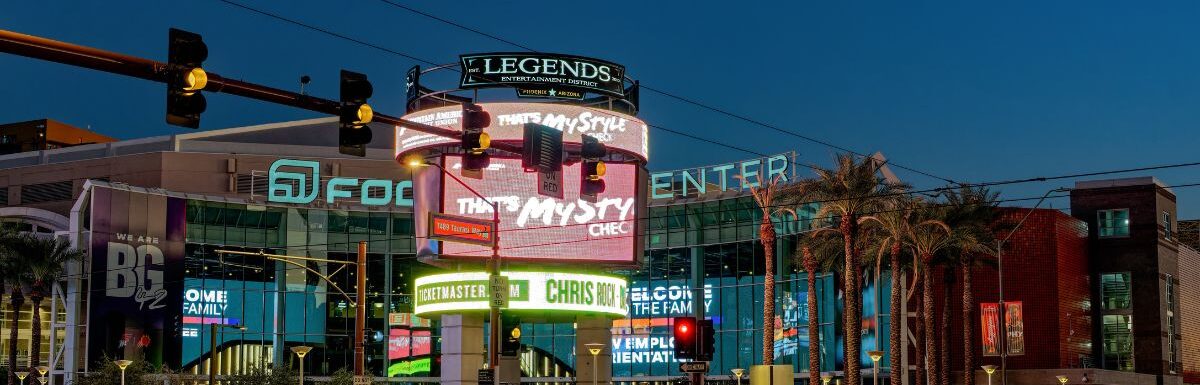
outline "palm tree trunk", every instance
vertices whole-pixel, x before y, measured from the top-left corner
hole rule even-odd
[[[810,384],[819,384],[821,372],[820,367],[820,341],[818,308],[816,292],[816,274],[817,264],[810,248],[806,246],[803,249],[805,267],[807,271],[807,303],[809,346],[809,370]]]
[[[30,296],[32,307],[31,343],[30,356],[30,367],[36,367],[41,365],[40,358],[42,330],[40,312],[40,305],[45,297],[39,296]]]
[[[973,317],[974,301],[972,290],[971,261],[967,260],[962,266],[963,293],[962,298],[963,332],[964,354],[963,352],[964,372],[964,385],[975,385],[974,374],[975,367],[972,324],[975,322]]]
[[[925,350],[927,354],[925,360],[927,376],[927,384],[932,385],[938,384],[937,376],[940,373],[937,368],[938,361],[938,353],[936,350],[936,326],[934,325],[935,315],[935,309],[933,289],[929,263],[933,256],[924,256],[925,265],[922,271],[923,301],[923,321]]]
[[[900,257],[900,242],[894,242],[891,247],[890,265],[891,277],[891,293],[889,307],[889,353],[890,385],[901,385],[903,376],[907,375],[907,370],[902,367],[901,358],[902,353],[900,320],[902,316],[901,311],[901,303],[902,297],[901,293],[902,285]]]
[[[762,365],[773,365],[774,355],[775,288],[775,231],[769,214],[765,212],[760,227],[760,240],[763,244],[765,265],[763,313],[764,327],[762,342]]]
[[[939,385],[950,385],[951,378],[950,373],[950,360],[949,339],[951,323],[951,306],[949,300],[952,296],[952,285],[954,278],[954,271],[953,266],[948,265],[943,268],[944,279],[943,292],[943,297],[940,328],[937,330],[940,337],[939,352]]]
[[[914,331],[915,341],[914,355],[915,359],[915,385],[925,385],[927,375],[926,366],[927,364],[925,352],[924,324],[924,304],[922,272],[917,266],[917,261],[914,257],[914,265],[912,269],[914,273],[913,286],[915,292],[914,299],[914,307],[916,311],[916,319]]]
[[[10,320],[10,331],[8,349],[8,366],[9,370],[8,381],[8,385],[18,385],[18,381],[15,374],[17,363],[16,357],[17,353],[18,323],[19,310],[23,305],[24,301],[24,297],[19,287],[14,287],[10,294],[11,315]]]
[[[859,259],[855,245],[855,241],[857,230],[855,223],[857,219],[852,216],[844,216],[839,226],[845,242],[845,274],[844,292],[845,306],[844,331],[846,351],[845,356],[845,384],[860,384],[861,321],[861,289],[859,283],[861,277]]]

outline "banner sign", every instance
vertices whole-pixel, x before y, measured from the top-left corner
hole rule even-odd
[[[981,308],[980,315],[981,316],[982,352],[982,356],[1000,356],[999,339],[999,307],[998,303],[980,303]]]
[[[143,357],[156,365],[177,363],[180,352],[181,321],[179,313],[183,297],[183,272],[186,203],[184,199],[94,186],[92,191],[90,256],[91,260],[91,286],[88,340],[89,357]]]
[[[515,142],[524,140],[524,124],[529,123],[544,125],[562,131],[564,142],[580,144],[582,135],[594,137],[611,150],[617,150],[646,160],[648,155],[648,127],[645,122],[633,116],[609,110],[562,104],[516,102],[518,103],[480,103],[493,119],[486,130],[493,142]],[[397,159],[407,152],[432,146],[457,145],[460,140],[408,129],[403,126],[395,126],[395,154]],[[461,130],[461,106],[452,106],[424,109],[415,113],[405,115],[403,119],[453,130]]]
[[[1007,338],[1006,344],[1008,355],[1023,355],[1025,351],[1024,338],[1023,308],[1021,301],[1013,301],[1011,302],[1005,302],[1005,326]]]
[[[584,90],[624,98],[624,89],[623,85],[625,68],[618,64],[598,59],[569,55],[525,52],[515,53],[492,53],[464,55],[460,56],[461,75],[460,88],[479,88],[513,86],[519,88],[551,91],[563,87],[572,90]]]
[[[490,222],[493,216],[493,202],[497,203],[500,213],[499,243],[504,259],[578,262],[585,261],[629,263],[642,254],[639,247],[644,245],[638,227],[639,195],[640,166],[631,164],[611,164],[607,166],[606,190],[598,194],[595,201],[580,199],[580,181],[582,177],[580,167],[565,167],[563,173],[566,199],[558,199],[538,194],[537,173],[524,173],[520,160],[493,157],[481,180],[463,179],[469,187],[447,178],[441,189],[441,211],[458,217],[467,217]],[[453,242],[429,242],[418,247],[418,255],[436,254],[440,258],[486,258],[492,254],[491,247]],[[445,168],[449,173],[461,169],[461,156],[445,155]],[[427,237],[436,230],[419,226],[416,230],[417,238]],[[418,216],[430,209],[420,200],[416,211]],[[422,172],[436,173],[440,171],[427,169]],[[474,190],[487,199],[482,199],[470,190]]]
[[[624,278],[612,276],[570,273],[516,272],[501,272],[509,281],[509,310],[532,310],[604,314],[617,318],[625,317],[628,311],[627,296],[627,284]],[[446,312],[485,311],[489,309],[488,276],[486,272],[440,274],[416,278],[414,314],[422,316]]]

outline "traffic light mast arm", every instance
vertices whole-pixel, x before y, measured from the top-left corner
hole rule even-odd
[[[5,30],[0,30],[0,52],[76,66],[163,83],[168,82],[168,64],[161,62]],[[299,108],[331,115],[339,115],[340,107],[338,102],[224,77],[208,71],[208,85],[202,90],[210,92],[220,92]],[[397,117],[376,113],[373,121],[388,124],[401,126],[418,131],[454,139],[462,137],[460,131],[409,121]],[[520,154],[521,146],[508,143],[493,143],[492,148]]]

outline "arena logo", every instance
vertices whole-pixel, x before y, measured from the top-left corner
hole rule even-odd
[[[794,177],[794,153],[788,153],[733,163],[690,169],[652,173],[650,177],[651,199],[679,197],[702,196],[710,192],[720,193],[729,190],[740,190],[760,186],[763,181],[778,178],[780,182],[787,182]]]
[[[162,251],[158,246],[159,238],[119,233],[115,237],[121,242],[108,241],[107,250],[106,286],[104,291],[108,297],[133,298],[138,304],[140,309],[159,309],[165,307],[164,299],[168,296],[164,284],[164,271],[165,259]]]
[[[308,204],[316,200],[321,190],[320,162],[289,159],[279,159],[270,166],[268,173],[268,201],[281,203]],[[362,180],[358,178],[334,177],[325,182],[325,201],[331,204],[340,198],[354,198],[352,190],[356,188],[360,190],[358,196],[360,204],[367,206],[379,206],[391,204],[403,207],[410,207],[414,204],[412,198],[405,198],[405,191],[411,191],[413,187],[412,181],[402,181],[398,182],[382,179],[372,179]],[[280,169],[285,167],[302,171],[284,171]],[[371,194],[373,188],[377,193]]]

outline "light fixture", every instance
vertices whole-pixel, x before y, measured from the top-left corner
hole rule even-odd
[[[1061,384],[1067,384],[1067,383],[1069,380],[1068,376],[1062,375],[1055,376]]]

